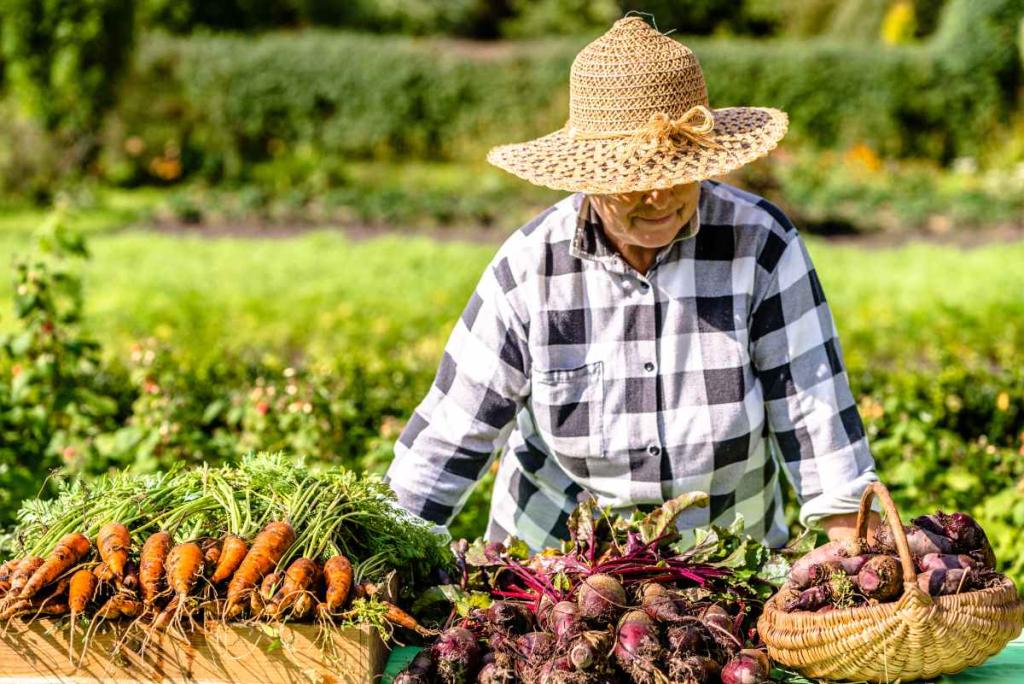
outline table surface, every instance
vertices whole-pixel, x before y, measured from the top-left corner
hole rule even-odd
[[[953,676],[948,676],[936,680],[936,684],[1024,684],[1024,636],[1021,636],[1006,647],[1003,651],[980,666],[972,668]],[[392,652],[381,684],[391,684],[392,678],[408,664],[419,650],[419,647],[403,647],[392,650]]]

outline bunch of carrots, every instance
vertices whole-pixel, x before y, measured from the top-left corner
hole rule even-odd
[[[69,616],[72,630],[79,616],[92,615],[92,622],[125,618],[161,629],[198,615],[219,620],[264,619],[276,621],[309,620],[350,622],[354,612],[352,602],[373,603],[382,619],[396,625],[426,633],[407,613],[381,597],[376,584],[369,582],[354,583],[354,567],[347,557],[337,553],[321,564],[315,559],[300,556],[286,563],[297,536],[289,522],[275,521],[266,524],[250,542],[235,534],[176,542],[166,530],[149,533],[136,556],[130,529],[116,521],[101,526],[94,543],[81,532],[66,533],[46,557],[27,556],[0,564],[0,620],[31,619],[42,616]]]

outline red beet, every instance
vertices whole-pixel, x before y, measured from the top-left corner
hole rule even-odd
[[[845,559],[858,554],[860,550],[856,542],[848,540],[841,540],[828,543],[813,550],[794,562],[789,574],[789,580],[799,588],[805,588],[811,584],[810,571],[813,566],[831,562],[840,562]]]
[[[679,682],[683,684],[712,684],[716,682],[722,667],[714,660],[704,656],[696,655],[682,656],[674,655],[669,660],[669,676],[672,682]]]
[[[600,671],[606,669],[609,656],[613,646],[613,639],[611,633],[607,631],[593,630],[581,634],[573,640],[568,649],[568,660],[577,671]]]
[[[956,569],[937,569],[928,571],[918,575],[918,587],[924,592],[934,596],[949,595],[971,590],[973,585],[973,574],[972,570]]]
[[[558,640],[568,639],[582,631],[583,627],[578,606],[575,602],[563,601],[554,605],[549,612],[546,623],[548,628]]]
[[[902,567],[895,557],[884,555],[877,555],[865,563],[858,574],[855,582],[860,591],[866,598],[875,599],[881,602],[892,600],[902,593],[903,576]]]
[[[509,669],[500,667],[497,663],[492,662],[484,665],[478,675],[476,680],[478,684],[514,684],[516,680],[514,671]]]
[[[685,619],[678,609],[670,591],[661,584],[653,583],[648,583],[641,589],[641,604],[646,613],[655,621],[667,623],[676,623]]]
[[[952,553],[952,541],[948,538],[926,528],[915,526],[904,527],[911,555],[917,559],[931,553],[947,554]],[[897,548],[890,528],[886,526],[879,529],[875,537],[875,546],[880,552],[888,554],[897,554]]]
[[[663,650],[659,641],[657,628],[653,620],[642,610],[632,610],[624,614],[617,628],[614,654],[620,666],[636,684],[653,684],[664,680],[665,676],[658,667],[663,655]]]
[[[555,638],[552,634],[545,632],[531,632],[520,636],[515,641],[516,649],[520,656],[528,661],[540,661],[551,657],[555,649]]]
[[[690,622],[669,627],[666,634],[666,640],[670,649],[676,654],[685,655],[697,654],[703,650],[708,636],[704,627],[698,623]]]
[[[876,554],[866,553],[846,559],[845,559],[840,562],[841,569],[848,575],[857,575],[866,562],[875,556]]]
[[[768,684],[770,670],[767,656],[760,651],[746,649],[723,666],[721,674],[722,684]]]
[[[418,653],[406,669],[397,675],[394,680],[394,684],[429,684],[433,681],[434,667],[434,663],[429,650],[425,649]]]
[[[501,632],[519,634],[528,630],[530,626],[530,618],[527,610],[523,605],[507,601],[496,601],[487,609],[487,620],[491,627]]]
[[[802,611],[809,611],[816,610],[827,605],[831,605],[832,594],[830,584],[826,583],[812,587],[801,592],[798,597],[788,602],[784,606],[785,612]]]
[[[920,559],[917,564],[920,571],[925,572],[938,569],[973,569],[979,564],[967,554],[951,555],[946,555],[934,553],[925,556]]]
[[[580,615],[585,619],[599,625],[606,625],[612,623],[621,614],[627,604],[625,592],[620,582],[612,576],[604,574],[596,574],[585,578],[581,583],[576,597]]]
[[[431,655],[435,664],[438,677],[443,684],[465,684],[473,679],[479,669],[482,652],[472,632],[463,628],[452,628],[442,633],[431,648]]]

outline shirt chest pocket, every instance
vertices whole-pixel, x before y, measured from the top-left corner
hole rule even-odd
[[[536,428],[543,440],[557,456],[585,458],[602,456],[604,449],[604,410],[603,365],[600,361],[574,369],[541,371],[534,369],[531,376],[532,383],[531,408]]]

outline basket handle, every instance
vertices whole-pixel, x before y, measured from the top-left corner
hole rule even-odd
[[[867,527],[871,510],[872,499],[877,496],[881,503],[886,515],[898,552],[902,567],[904,584],[917,584],[917,574],[901,519],[897,509],[887,488],[880,482],[876,482],[870,484],[865,490],[862,496],[858,513],[856,529],[858,539],[867,539]]]

